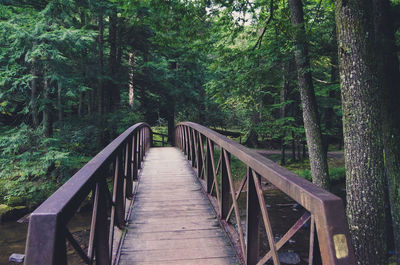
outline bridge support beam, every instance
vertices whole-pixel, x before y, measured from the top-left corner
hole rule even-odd
[[[249,167],[246,172],[248,181],[247,186],[247,218],[246,222],[247,240],[246,238],[247,243],[246,264],[250,265],[257,264],[259,255],[259,231],[260,209],[252,171]]]
[[[230,161],[226,161],[226,158],[224,154],[226,152],[222,147],[221,150],[221,157],[222,155],[221,164],[222,162],[221,171],[221,219],[225,220],[228,215],[229,213],[232,202],[230,191],[230,186],[228,174],[228,166],[226,165],[230,164]],[[228,160],[230,160],[230,155],[229,152],[227,156]]]
[[[215,148],[214,147],[213,143],[207,140],[206,147],[206,181],[207,193],[210,194],[212,193],[212,189],[213,179],[214,178],[213,173],[212,163],[211,159],[213,159],[211,155],[211,149]]]

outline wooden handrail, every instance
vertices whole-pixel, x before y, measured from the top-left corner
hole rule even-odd
[[[153,131],[153,135],[157,135],[162,137],[160,138],[163,140],[159,141],[161,140],[157,140],[153,138],[153,143],[161,143],[162,147],[166,146],[168,143],[168,141],[165,141],[164,138],[167,138],[168,140],[168,135],[160,133],[154,132]]]
[[[250,264],[263,264],[272,258],[274,264],[280,264],[277,252],[304,224],[310,220],[310,250],[309,261],[321,257],[323,264],[332,265],[342,264],[350,265],[355,264],[354,253],[350,239],[342,199],[324,190],[255,152],[220,134],[193,122],[182,122],[175,127],[175,141],[178,147],[182,149],[196,170],[198,177],[204,179],[205,190],[213,202],[222,224],[227,224],[227,230],[235,240],[236,248],[242,258],[243,263]],[[299,220],[278,242],[274,240],[267,210],[265,204],[261,186],[261,180],[269,182],[301,205],[307,211]],[[247,172],[238,191],[234,190],[230,162],[231,155],[236,157],[247,166]],[[247,180],[247,209],[246,213],[247,225],[247,237],[245,240],[240,224],[240,218],[237,199]],[[271,250],[259,260],[258,227],[260,215],[263,219]],[[228,223],[232,210],[234,210],[239,232],[235,230]],[[214,160],[214,149],[217,144],[221,148],[220,161],[216,167]],[[314,238],[318,238],[318,246],[314,245]],[[216,197],[212,196],[214,188]],[[220,180],[221,186],[219,190],[218,184]]]
[[[145,154],[152,142],[152,132],[149,125],[145,123],[138,123],[128,129],[114,140],[83,167],[31,214],[25,252],[25,265],[32,265],[62,265],[67,264],[66,249],[66,240],[68,240],[85,262],[91,265],[96,256],[96,264],[112,264],[114,256],[112,251],[114,232],[114,227],[122,228],[126,221],[125,211],[126,207],[126,199],[132,199],[133,181],[137,180],[139,170]],[[67,225],[82,202],[88,195],[92,191],[93,209],[89,243],[87,254],[83,251],[68,230]],[[113,175],[112,193],[110,194],[107,181],[110,175]],[[110,174],[110,166],[115,173]]]

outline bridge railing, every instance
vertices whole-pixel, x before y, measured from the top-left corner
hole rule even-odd
[[[177,125],[175,132],[175,144],[184,151],[202,182],[204,188],[212,202],[221,223],[227,232],[244,264],[264,264],[271,259],[274,264],[280,264],[278,251],[303,227],[309,225],[310,229],[308,244],[308,264],[318,264],[322,263],[328,265],[339,264],[348,265],[355,264],[354,254],[350,239],[342,199],[322,189],[253,151],[207,128],[193,122],[182,122]],[[263,193],[262,182],[271,184],[293,199],[304,208],[305,212],[278,241],[274,236],[268,211]],[[238,188],[234,189],[237,184],[233,182],[231,167],[231,156],[235,157],[247,166],[247,170]],[[242,213],[239,208],[238,199],[247,185],[246,225],[245,230],[241,224]],[[259,226],[263,223],[270,250],[265,253],[260,253],[260,239]],[[233,212],[235,216],[236,228],[231,224],[230,219]]]
[[[150,127],[145,123],[138,123],[128,129],[107,146],[73,176],[31,214],[30,219],[25,254],[25,265],[62,265],[67,264],[66,241],[69,241],[71,245],[86,264],[103,264],[112,264],[114,260],[113,248],[115,226],[121,229],[125,226],[127,218],[127,204],[133,195],[133,181],[137,180],[139,170],[145,154],[151,145],[152,135]],[[93,208],[88,246],[87,251],[82,249],[72,233],[68,229],[67,224],[73,217],[82,202],[87,198],[91,194]]]

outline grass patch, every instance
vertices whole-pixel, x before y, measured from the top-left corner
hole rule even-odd
[[[153,126],[155,127],[151,127],[153,133],[157,133],[161,134],[168,135],[168,127],[166,126]],[[162,145],[162,143],[160,142],[155,142],[158,141],[162,141],[162,136],[160,135],[153,134],[153,143],[155,147],[161,147]],[[168,144],[164,145],[167,146],[172,146],[168,143],[166,142],[168,141],[168,137],[166,136],[164,136],[164,141]]]

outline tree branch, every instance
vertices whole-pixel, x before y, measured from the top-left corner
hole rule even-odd
[[[275,0],[270,0],[270,15],[265,25],[262,33],[256,43],[252,50],[254,51],[258,45],[259,49],[261,46],[262,40],[267,28],[267,25],[272,21],[274,12],[273,7],[273,1]]]

